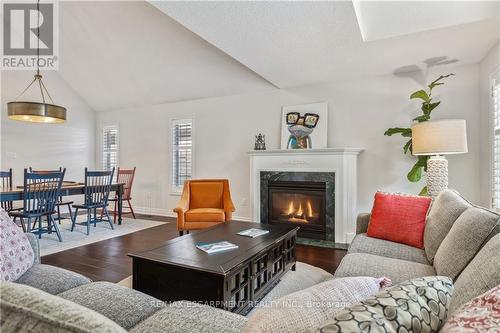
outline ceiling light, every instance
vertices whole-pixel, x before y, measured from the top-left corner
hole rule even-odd
[[[8,117],[9,119],[21,121],[43,123],[62,123],[66,121],[66,108],[61,106],[55,105],[45,85],[42,80],[42,75],[40,74],[39,63],[40,19],[39,0],[37,2],[38,19],[37,38],[37,70],[33,80],[30,83],[13,102],[7,103]],[[42,102],[21,101],[17,101],[19,97],[23,95],[33,84],[38,85],[42,98]],[[50,100],[51,104],[47,103],[45,97],[47,96]]]

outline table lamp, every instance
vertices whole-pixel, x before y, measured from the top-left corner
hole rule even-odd
[[[467,146],[466,121],[461,119],[446,119],[448,120],[425,121],[412,126],[412,154],[416,156],[421,155],[427,155],[431,156],[427,163],[427,183],[428,195],[433,198],[448,187],[448,162],[444,156],[448,154],[456,154],[467,153],[468,149]]]

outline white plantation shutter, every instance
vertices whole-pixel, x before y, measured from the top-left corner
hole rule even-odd
[[[119,154],[118,145],[118,136],[119,134],[117,125],[111,125],[109,126],[104,126],[102,132],[102,168],[105,170],[110,170],[114,167],[116,168],[118,165],[118,152]]]
[[[493,177],[492,181],[493,185],[493,190],[492,197],[493,201],[492,204],[493,208],[500,209],[500,72],[498,72],[492,81],[491,90],[491,96],[493,116],[493,158],[492,173]]]
[[[181,120],[174,120],[172,123],[172,189],[175,191],[180,191],[185,181],[186,180],[191,179],[193,171],[193,123],[192,119],[185,119]]]

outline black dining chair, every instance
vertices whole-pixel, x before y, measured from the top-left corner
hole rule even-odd
[[[89,171],[85,167],[85,177],[84,200],[83,204],[72,205],[75,209],[73,216],[71,231],[73,231],[76,223],[76,219],[79,209],[85,209],[87,212],[87,221],[83,223],[87,225],[87,235],[90,235],[90,226],[92,222],[96,228],[96,223],[108,221],[112,229],[114,229],[113,224],[108,209],[108,200],[114,172],[114,168],[110,171]],[[97,216],[97,209],[101,209],[105,214],[107,219],[102,219],[103,215]]]
[[[0,171],[0,183],[2,191],[5,191],[12,190],[12,168],[11,168],[7,171]],[[11,201],[2,201],[1,204],[1,209],[2,207],[5,211],[10,212],[13,208],[13,202]]]
[[[4,191],[8,191],[13,190],[12,181],[12,168],[10,168],[9,171],[0,171],[0,182],[1,190]],[[3,201],[1,202],[0,203],[0,207],[4,209],[10,215],[11,212],[15,211],[19,211],[23,208],[19,207],[15,208],[13,205],[13,201]],[[20,222],[24,232],[26,232],[26,231],[25,227],[22,222]],[[14,220],[16,223],[17,225],[17,221]]]
[[[53,172],[47,172],[42,174],[38,173],[31,173],[24,169],[23,207],[20,211],[16,211],[9,213],[15,219],[20,218],[24,231],[36,234],[40,238],[43,233],[51,233],[55,231],[60,242],[62,242],[61,234],[59,229],[53,218],[53,214],[55,214],[55,208],[60,192],[66,169]],[[47,227],[43,227],[43,220],[45,216],[47,223]],[[25,225],[25,220],[27,220],[27,228]],[[38,221],[38,228],[35,227]]]
[[[63,206],[67,206],[71,221],[73,220],[73,215],[71,205],[75,202],[73,201],[65,201],[63,200],[63,196],[59,196],[56,204],[57,214],[57,218],[54,219],[58,221],[59,225],[60,224],[62,219],[66,219],[66,217],[62,217],[61,215],[61,211],[60,207]],[[31,167],[30,166],[29,171],[35,173],[44,173],[51,172],[62,171],[62,167],[61,167],[57,170],[35,170]]]

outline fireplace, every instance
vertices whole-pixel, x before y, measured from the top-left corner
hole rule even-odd
[[[269,186],[274,182],[286,182],[290,181],[324,183],[326,187],[325,191],[324,212],[325,239],[313,239],[305,237],[298,237],[297,243],[302,244],[339,248],[346,248],[355,236],[357,208],[357,179],[358,157],[362,150],[358,148],[339,148],[309,149],[287,149],[249,151],[250,187],[250,209],[252,221],[257,221],[263,224],[271,223],[269,209]]]
[[[299,240],[307,240],[333,243],[335,235],[335,172],[283,171],[260,171],[260,222],[266,224],[290,224],[301,227],[297,233]]]
[[[325,211],[325,202],[326,186],[325,182],[293,181],[273,181],[268,184],[268,189],[269,193],[268,198],[268,222],[271,224],[291,224],[299,226],[298,237],[326,240]]]

